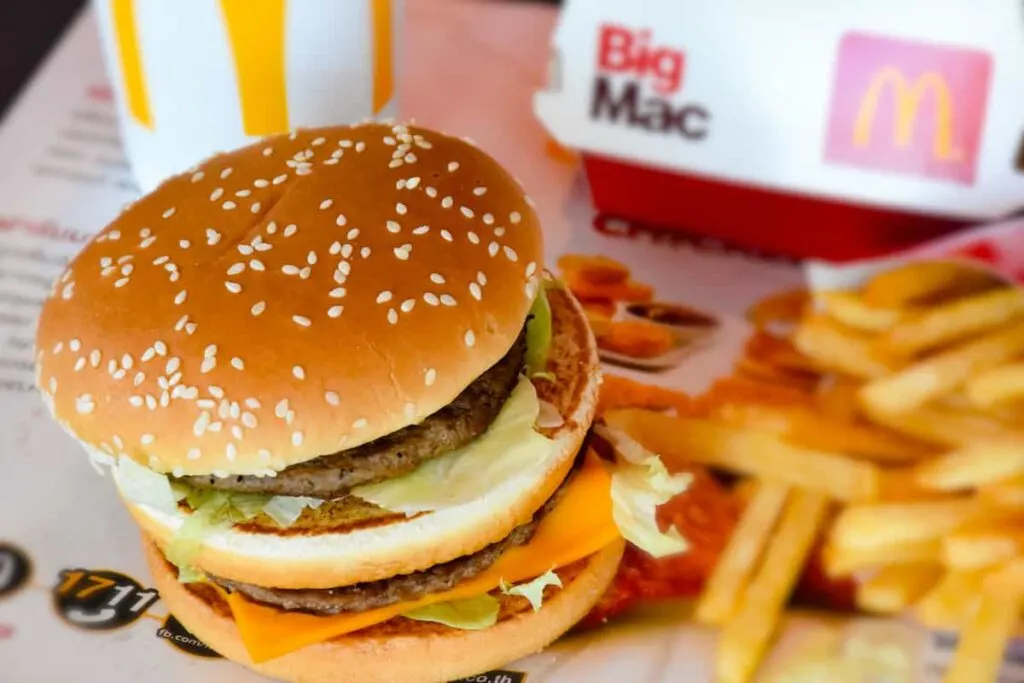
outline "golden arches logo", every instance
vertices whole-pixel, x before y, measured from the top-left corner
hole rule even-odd
[[[258,137],[289,130],[285,66],[285,38],[286,0],[219,0],[235,70],[244,133]],[[128,111],[134,120],[144,127],[154,129],[156,124],[150,104],[136,20],[135,0],[110,0],[113,31]],[[380,112],[391,99],[394,91],[394,72],[392,39],[393,21],[391,0],[366,0],[370,3],[373,73],[372,105],[374,113]]]
[[[901,71],[894,67],[889,66],[880,70],[871,81],[856,116],[853,133],[853,141],[856,146],[863,147],[869,143],[882,94],[887,88],[892,90],[894,102],[894,118],[893,139],[897,148],[904,149],[910,146],[920,107],[926,94],[931,92],[935,105],[935,128],[933,136],[933,155],[936,159],[946,161],[958,160],[962,154],[954,146],[953,135],[954,127],[953,114],[954,108],[949,86],[941,75],[933,71],[924,74],[910,83]]]

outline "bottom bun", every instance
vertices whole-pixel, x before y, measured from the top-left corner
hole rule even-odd
[[[395,621],[395,628],[370,628],[364,635],[358,632],[304,648],[269,661],[254,663],[248,654],[235,625],[223,605],[215,605],[212,600],[180,583],[171,567],[152,540],[145,539],[146,560],[160,594],[174,616],[195,636],[226,658],[272,678],[299,683],[441,683],[491,670],[543,649],[582,619],[602,596],[616,574],[625,544],[621,540],[580,562],[585,564],[564,581],[563,587],[546,600],[539,612],[522,611],[486,629],[473,631],[453,629],[432,624],[403,620]]]

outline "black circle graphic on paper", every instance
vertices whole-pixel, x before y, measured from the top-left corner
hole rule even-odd
[[[0,599],[12,594],[26,584],[31,574],[31,564],[27,554],[11,544],[0,542]]]
[[[63,570],[53,590],[54,607],[63,620],[74,627],[90,630],[111,630],[126,626],[140,618],[160,596],[155,589],[147,589],[132,578],[118,572],[107,570],[76,569]]]
[[[176,648],[188,654],[206,658],[221,658],[221,655],[209,647],[190,632],[172,615],[168,615],[162,626],[156,632],[157,636],[168,641]]]

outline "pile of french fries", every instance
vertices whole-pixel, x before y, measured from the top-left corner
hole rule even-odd
[[[773,639],[788,600],[813,549],[823,539],[825,569],[832,577],[855,576],[859,609],[882,615],[912,614],[928,627],[957,630],[962,634],[945,683],[984,683],[995,681],[1007,643],[1017,632],[1024,601],[1024,292],[981,269],[950,262],[918,262],[895,267],[869,279],[859,290],[818,293],[790,320],[758,320],[779,342],[791,345],[819,377],[812,389],[796,394],[791,386],[773,387],[760,366],[757,380],[730,378],[693,403],[695,408],[681,417],[644,409],[609,410],[603,419],[671,463],[696,462],[745,476],[746,510],[697,605],[697,619],[721,628],[715,667],[719,683],[751,682]],[[776,354],[790,365],[801,363],[790,354]],[[780,323],[792,323],[788,332],[779,333]]]

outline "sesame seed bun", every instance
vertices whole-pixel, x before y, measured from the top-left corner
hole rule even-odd
[[[420,128],[372,124],[301,131],[218,156],[169,181],[125,210],[72,261],[43,308],[37,336],[38,384],[55,417],[91,451],[130,456],[153,470],[181,474],[271,474],[291,465],[372,441],[433,414],[507,353],[521,331],[538,285],[543,255],[538,219],[522,189],[496,161],[467,142]]]
[[[562,573],[563,588],[551,591],[538,613],[526,608],[511,609],[502,597],[502,616],[496,625],[482,630],[466,631],[398,618],[375,627],[304,648],[259,664],[253,662],[224,603],[208,592],[198,592],[178,582],[173,571],[153,543],[146,543],[146,558],[156,586],[170,610],[189,631],[227,658],[278,680],[308,683],[381,683],[399,681],[406,683],[434,683],[468,676],[499,667],[544,648],[567,631],[591,610],[614,578],[623,550],[623,542],[617,542]]]
[[[552,404],[564,420],[562,425],[544,431],[555,445],[546,459],[524,475],[509,478],[480,498],[460,506],[360,528],[297,534],[234,528],[208,536],[193,563],[211,574],[242,582],[281,588],[327,588],[389,578],[395,575],[418,571],[477,551],[507,536],[514,528],[528,521],[556,490],[570,471],[593,419],[600,380],[596,345],[578,301],[565,289],[553,288],[548,293],[554,329],[547,367],[556,379],[535,381],[539,397]],[[172,515],[125,501],[134,518],[148,535],[163,547],[188,515],[184,510]]]

